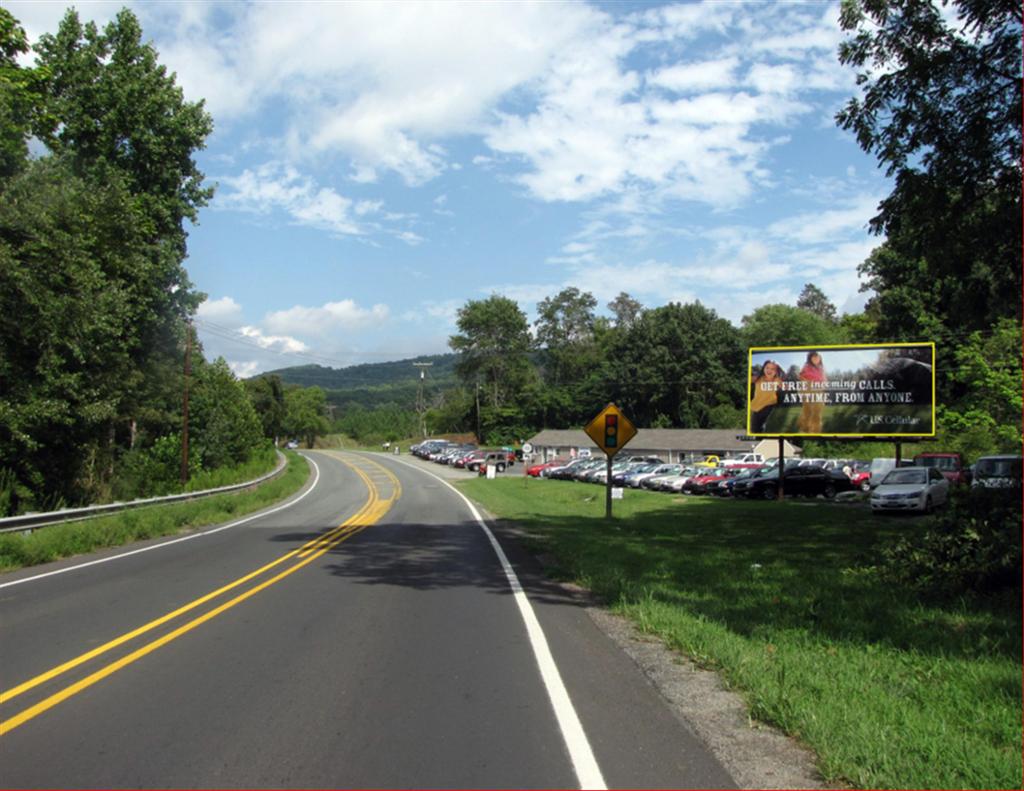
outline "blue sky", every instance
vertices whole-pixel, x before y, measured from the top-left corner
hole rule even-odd
[[[838,64],[837,2],[712,2],[700,3],[229,3],[128,3],[190,100],[205,99],[216,128],[197,161],[218,192],[190,232],[187,268],[197,288],[209,295],[197,318],[207,357],[224,356],[239,375],[312,362],[336,366],[446,352],[458,307],[496,292],[514,298],[533,320],[536,302],[570,285],[595,294],[601,309],[622,290],[648,307],[697,299],[735,323],[761,304],[794,303],[805,282],[815,282],[844,313],[864,305],[856,268],[878,242],[866,226],[891,184],[832,117],[856,90],[854,72]],[[32,39],[55,30],[67,4],[7,2]],[[79,3],[80,16],[104,23],[123,3]]]

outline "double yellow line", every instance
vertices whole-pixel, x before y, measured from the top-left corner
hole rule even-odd
[[[284,556],[183,606],[6,691],[0,692],[0,706],[5,704],[24,693],[173,620],[293,559],[297,562],[266,580],[72,684],[0,723],[0,737],[44,712],[266,589],[311,563],[345,540],[375,523],[384,516],[401,494],[401,486],[394,474],[382,466],[372,462],[387,477],[392,490],[390,497],[382,498],[378,486],[365,471],[343,459],[344,463],[359,475],[369,492],[368,499],[355,514],[336,527]]]

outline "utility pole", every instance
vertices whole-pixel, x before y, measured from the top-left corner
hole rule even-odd
[[[416,411],[419,417],[420,423],[420,429],[424,439],[427,435],[425,421],[425,415],[426,407],[424,391],[424,385],[427,369],[433,365],[431,361],[430,363],[412,363],[413,366],[419,369],[420,373],[417,395]]]
[[[186,486],[189,476],[189,383],[191,370],[190,365],[192,330],[191,321],[186,321],[186,341],[184,365],[183,425],[182,434],[182,453],[180,477],[182,487]]]
[[[481,431],[480,408],[480,384],[478,380],[476,383],[476,390],[475,394],[476,400],[476,436],[478,442],[482,443]]]

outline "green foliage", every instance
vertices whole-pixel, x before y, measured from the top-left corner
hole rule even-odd
[[[27,38],[24,31],[9,11],[0,7],[0,181],[9,177],[23,168],[28,159],[28,139],[34,129],[47,125],[45,121],[44,97],[47,72],[44,68],[24,68],[18,64],[17,57],[29,51]]]
[[[59,122],[46,141],[55,152],[71,154],[83,173],[112,167],[125,175],[130,192],[138,197],[148,233],[172,243],[180,254],[184,248],[183,220],[196,220],[198,209],[207,203],[213,191],[202,186],[203,176],[192,157],[212,131],[212,121],[201,103],[188,103],[166,68],[159,64],[156,49],[142,42],[142,29],[133,13],[124,8],[101,32],[92,22],[83,27],[75,10],[68,10],[56,34],[42,36],[36,47],[40,64],[50,73],[48,105]]]
[[[75,176],[66,162],[52,158],[32,163],[10,182],[0,198],[0,278],[6,286],[0,291],[0,377],[6,384],[0,400],[0,455],[11,460],[20,481],[43,497],[58,494],[75,503],[86,493],[73,490],[89,444],[105,443],[111,423],[118,418],[142,381],[141,361],[146,353],[142,336],[153,317],[137,296],[146,276],[145,241],[139,233],[132,201],[116,171],[109,174],[103,185],[93,185]]]
[[[418,418],[414,411],[391,406],[371,410],[360,407],[354,407],[344,411],[334,424],[334,430],[352,438],[362,445],[375,445],[386,441],[391,442],[416,435],[418,428]]]
[[[181,488],[182,443],[180,433],[158,438],[149,448],[135,448],[124,454],[118,465],[118,473],[114,481],[112,496],[115,501],[128,501],[134,499],[177,493]],[[199,454],[189,453],[189,479],[200,473],[202,469]]]
[[[399,398],[387,399],[386,393],[389,388],[412,386],[413,397],[408,403],[414,403],[416,383],[420,372],[412,366],[414,362],[431,363],[428,373],[428,382],[437,387],[449,386],[455,383],[455,367],[458,356],[451,354],[422,356],[405,360],[355,365],[338,369],[317,365],[306,365],[271,371],[267,375],[278,375],[283,383],[304,386],[319,386],[329,393],[335,391],[367,392],[372,391],[385,393],[382,399],[375,399],[373,404],[364,402],[357,398],[349,399],[341,395],[338,402],[357,401],[367,406],[390,400],[400,404]]]
[[[659,414],[670,416],[675,426],[701,428],[710,426],[712,409],[720,405],[739,408],[743,401],[743,380],[736,372],[744,370],[745,358],[738,330],[713,311],[698,303],[684,305],[674,303],[644,311],[627,330],[610,334],[601,365],[584,385],[586,409],[592,416],[609,401],[615,402],[640,426],[650,426]]]
[[[633,298],[626,292],[620,292],[616,298],[607,304],[608,311],[611,311],[614,317],[615,326],[622,329],[626,329],[634,323],[644,308],[641,303]]]
[[[26,49],[24,35],[8,12],[0,11],[0,281],[0,378],[6,383],[0,399],[0,453],[17,479],[18,508],[42,507],[55,501],[79,504],[107,496],[120,457],[129,448],[145,448],[180,424],[181,378],[179,371],[183,321],[203,298],[193,290],[184,269],[186,219],[193,220],[210,195],[192,158],[212,129],[201,104],[187,104],[151,46],[142,44],[138,20],[125,10],[101,32],[69,11],[56,34],[43,36],[37,46],[38,68],[19,69],[15,57]],[[29,161],[25,142],[30,131],[48,148],[48,155]]]
[[[808,310],[783,304],[770,304],[758,308],[751,314],[743,317],[741,324],[741,336],[745,347],[762,346],[825,345],[842,342],[842,332],[834,322]]]
[[[285,395],[286,414],[284,424],[284,430],[289,436],[301,438],[308,447],[313,447],[317,437],[326,435],[331,428],[326,415],[326,398],[323,390],[318,387],[301,388],[293,387],[286,390]]]
[[[862,265],[884,336],[908,335],[918,330],[931,333],[929,340],[945,340],[942,328],[984,329],[995,317],[1021,318],[1021,58],[1021,16],[1019,4],[1002,0],[954,0],[945,15],[929,0],[844,0],[840,22],[852,36],[840,45],[840,61],[857,69],[862,96],[851,100],[837,116],[838,125],[855,133],[863,150],[876,155],[896,184],[870,225],[875,232],[886,234],[887,242]],[[955,30],[943,18],[962,17]]]
[[[835,307],[820,288],[812,283],[806,283],[798,299],[796,307],[812,313],[829,322],[834,323],[837,319],[837,313]]]
[[[455,369],[464,386],[481,388],[481,397],[484,403],[493,407],[500,407],[513,401],[534,373],[527,354],[532,346],[526,317],[515,301],[495,294],[484,300],[469,300],[458,312],[457,326],[460,333],[449,338],[449,345],[460,357]]]
[[[242,381],[251,403],[260,421],[264,438],[275,440],[281,436],[286,412],[284,391],[284,387],[280,376],[267,374]]]
[[[1021,488],[994,489],[976,487],[952,496],[950,506],[934,518],[928,530],[921,536],[902,537],[882,550],[880,568],[885,579],[937,596],[953,597],[968,593],[990,593],[1008,588],[1020,591],[1022,554],[1021,539]]]
[[[245,461],[254,450],[263,444],[262,427],[242,384],[238,381],[222,357],[212,363],[196,365],[195,379],[190,398],[190,453],[199,457],[202,468],[209,469],[234,465]]]

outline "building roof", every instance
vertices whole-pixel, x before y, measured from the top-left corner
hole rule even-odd
[[[760,441],[740,440],[736,437],[745,433],[743,429],[644,429],[640,428],[627,447],[638,451],[700,451],[749,452]],[[545,429],[527,441],[535,447],[572,447],[596,449],[596,443],[581,429],[567,430]]]

